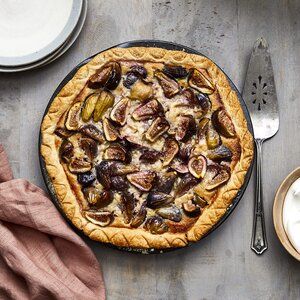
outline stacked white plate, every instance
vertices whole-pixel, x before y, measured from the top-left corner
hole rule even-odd
[[[87,0],[0,0],[0,72],[16,72],[28,70],[43,66],[55,60],[68,50],[75,41],[80,33],[86,18],[87,8]]]

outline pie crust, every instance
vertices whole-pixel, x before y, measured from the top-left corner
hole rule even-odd
[[[59,92],[51,104],[43,120],[41,128],[42,137],[41,152],[50,178],[61,206],[66,215],[77,228],[81,230],[93,240],[113,244],[117,246],[144,249],[154,248],[158,249],[183,247],[202,238],[223,216],[244,183],[245,177],[253,159],[253,138],[248,129],[245,117],[236,93],[231,88],[226,76],[212,61],[205,57],[180,51],[172,51],[159,48],[141,47],[131,48],[114,48],[103,52],[97,55],[89,62],[81,67],[70,81]],[[107,226],[102,227],[89,221],[84,217],[78,198],[81,193],[80,188],[75,176],[67,172],[60,159],[58,147],[58,138],[54,132],[60,120],[80,94],[93,74],[109,61],[127,61],[162,63],[172,65],[188,66],[193,68],[206,70],[219,95],[219,99],[233,122],[238,142],[239,158],[232,164],[230,179],[218,189],[217,196],[202,212],[193,225],[184,232],[166,232],[162,234],[153,234],[141,227],[136,228]]]

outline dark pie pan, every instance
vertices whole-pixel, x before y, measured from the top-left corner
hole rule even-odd
[[[59,92],[73,77],[80,67],[86,64],[96,55],[109,49],[118,47],[122,48],[139,47],[154,47],[163,48],[169,50],[175,50],[184,51],[188,53],[206,56],[197,51],[179,44],[157,40],[137,40],[135,41],[131,41],[119,44],[102,51],[86,59],[76,66],[61,82],[53,94],[49,102],[45,111],[44,116],[46,115],[52,102]],[[42,139],[41,133],[40,131],[39,142],[39,157],[42,174],[49,193],[54,204],[74,230],[82,237],[85,236],[82,231],[76,228],[66,216],[60,205],[59,200],[58,200],[52,183],[46,168],[44,160],[40,152]],[[253,165],[253,160],[247,172],[244,183],[232,203],[227,209],[226,213],[222,217],[206,234],[205,238],[216,229],[226,220],[233,211],[241,199],[249,182]],[[105,243],[99,243],[111,247],[116,248],[120,250],[137,253],[150,254],[167,252],[183,248],[154,249],[155,248],[145,249],[141,249],[126,247],[120,247]],[[247,121],[247,126],[253,137],[253,129],[250,117],[245,103],[236,87],[227,75],[226,75],[232,88],[237,94],[242,108]],[[194,244],[189,242],[188,246]]]

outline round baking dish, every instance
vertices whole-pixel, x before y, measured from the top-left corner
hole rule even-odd
[[[137,40],[135,41],[131,41],[119,44],[99,52],[83,61],[79,64],[64,78],[55,91],[51,98],[45,111],[44,116],[46,115],[52,102],[59,92],[72,78],[81,66],[87,63],[95,56],[100,53],[113,48],[148,47],[156,47],[171,50],[184,51],[188,53],[206,56],[197,51],[179,44],[157,40]],[[84,236],[84,234],[73,225],[66,216],[63,210],[61,209],[59,201],[56,196],[54,188],[47,172],[43,158],[40,152],[41,144],[41,133],[40,131],[39,142],[39,153],[40,165],[43,177],[49,193],[53,202],[66,220],[79,235]],[[244,184],[221,219],[217,222],[205,236],[206,237],[222,224],[226,220],[236,207],[243,195],[247,187],[251,174],[253,165],[253,161],[252,161],[245,178]],[[118,247],[111,244],[106,244],[104,245],[122,250],[131,252],[147,254],[156,253],[162,253],[171,251],[182,248],[157,249],[149,248],[151,249],[142,249],[123,247]],[[246,119],[248,128],[253,137],[253,129],[249,113],[246,107],[246,105],[236,87],[227,75],[225,73],[232,89],[236,92]],[[187,245],[193,244],[191,243]]]

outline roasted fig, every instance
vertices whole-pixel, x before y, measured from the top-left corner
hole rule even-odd
[[[127,88],[129,89],[139,78],[139,76],[133,72],[128,72],[126,75],[126,76],[123,81],[123,85]]]
[[[74,148],[71,142],[67,140],[64,140],[61,145],[59,151],[61,159],[65,162],[69,162],[72,157],[74,153]]]
[[[170,98],[177,94],[180,91],[179,86],[179,85],[176,80],[173,79],[165,74],[161,71],[160,70],[156,70],[154,73],[154,74],[163,90],[165,97]]]
[[[90,137],[91,138],[100,143],[103,143],[104,141],[104,137],[103,135],[98,128],[91,124],[89,124],[80,128],[80,132],[86,136]]]
[[[157,179],[155,183],[155,188],[154,186],[155,191],[161,192],[167,194],[168,194],[172,191],[175,181],[177,177],[177,173],[173,171],[169,171],[171,172],[168,172],[158,178]]]
[[[163,117],[157,117],[152,123],[148,129],[145,134],[145,138],[151,142],[153,142],[156,140],[170,128],[170,126],[167,120]]]
[[[106,161],[102,161],[99,165],[96,166],[96,175],[99,182],[103,185],[105,189],[109,189],[111,185],[111,168],[112,164],[110,162]]]
[[[127,179],[128,179],[130,183],[142,191],[149,191],[152,187],[152,183],[154,180],[156,176],[156,173],[152,171],[140,171],[140,172],[129,174],[127,175]]]
[[[108,89],[113,90],[117,87],[121,79],[121,67],[119,63],[115,62],[109,62],[100,68],[95,74],[90,77],[88,84],[89,87],[95,89],[102,88],[104,87]]]
[[[165,141],[164,150],[164,155],[163,166],[165,166],[169,165],[178,152],[179,151],[179,147],[178,143],[175,139],[171,138],[167,138]]]
[[[110,119],[121,125],[121,126],[125,125],[128,113],[130,102],[128,98],[122,98],[119,102],[115,104],[111,111],[110,115]]]
[[[212,190],[227,182],[230,178],[230,172],[227,168],[223,167],[220,167],[220,168],[215,176],[209,180],[208,179],[205,183],[205,188],[210,191],[211,190]]]
[[[236,137],[235,136],[235,129],[231,119],[225,110],[221,108],[217,109],[212,115],[212,121],[215,128],[220,134],[228,138]]]
[[[125,224],[127,224],[131,222],[133,215],[136,202],[132,194],[127,193],[123,193],[122,192],[121,197],[120,207],[123,214]]]
[[[162,234],[168,231],[168,226],[161,217],[157,216],[152,216],[154,217],[149,217],[146,221],[144,228],[149,231],[153,234]]]
[[[91,118],[95,108],[95,106],[99,97],[99,93],[94,93],[90,95],[89,95],[86,99],[83,106],[81,113],[82,120],[85,122],[88,122]]]
[[[108,226],[114,219],[114,217],[112,213],[107,211],[95,211],[89,210],[91,211],[86,211],[85,214],[84,213],[86,219],[93,223],[102,227]]]
[[[178,105],[177,103],[176,106],[184,106],[193,107],[198,104],[198,101],[196,101],[196,97],[194,93],[190,88],[183,90],[177,98]]]
[[[192,200],[188,200],[188,201],[182,204],[182,207],[185,213],[188,217],[196,217],[200,215],[201,211],[199,206],[194,203],[193,202]]]
[[[103,129],[105,137],[107,141],[116,141],[118,139],[119,135],[119,134],[117,130],[111,122],[106,118],[104,118],[103,123]]]
[[[211,121],[207,118],[205,117],[201,119],[198,126],[198,135],[199,139],[201,139],[205,137],[209,126],[209,121]]]
[[[100,121],[101,118],[108,108],[112,107],[114,103],[114,96],[108,91],[104,90],[103,89],[99,95],[99,96],[95,105],[95,107],[93,115],[94,122],[96,122]]]
[[[155,209],[163,206],[167,206],[168,205],[174,201],[174,197],[168,194],[162,193],[163,192],[152,191],[148,194],[147,199],[147,207]]]
[[[135,213],[133,217],[130,225],[135,228],[139,227],[145,220],[146,219],[147,211],[145,207],[144,203],[143,203],[137,213]]]
[[[110,165],[110,171],[112,176],[122,175],[126,175],[132,173],[138,172],[139,171],[139,167],[135,165],[131,165],[120,163],[114,163]]]
[[[161,104],[156,100],[155,99],[150,101],[149,101],[146,103],[139,106],[133,111],[132,116],[135,120],[139,121],[142,120],[146,120],[154,117],[157,116],[163,112],[163,108]]]
[[[232,156],[232,154],[231,150],[227,147],[223,145],[220,146],[214,149],[209,151],[207,155],[208,158],[214,161],[229,160],[231,160]]]
[[[178,157],[185,162],[189,160],[192,150],[193,147],[191,143],[186,143],[188,144],[182,144],[178,153]]]
[[[92,160],[97,157],[98,151],[98,146],[96,141],[90,138],[88,138],[82,137],[80,140],[80,145],[82,149],[83,149],[85,153],[89,158],[91,160]]]
[[[189,139],[190,137],[196,133],[196,123],[194,118],[190,115],[184,115],[178,117],[178,123],[175,134],[175,137],[177,141],[185,141]]]
[[[184,174],[189,172],[187,164],[185,164],[182,160],[174,158],[170,166],[171,168],[179,173]]]
[[[199,181],[199,180],[195,178],[195,177],[188,173],[183,176],[177,186],[176,191],[176,196],[179,197],[180,197],[190,190],[193,187],[200,182]]]
[[[207,162],[205,157],[201,155],[197,156],[195,156],[191,158],[190,159],[188,165],[189,172],[195,177],[199,179],[199,178],[203,178],[206,172],[206,170]]]
[[[221,144],[221,139],[219,135],[212,125],[210,124],[209,123],[206,132],[206,139],[207,145],[209,149],[213,149],[217,147]]]
[[[162,157],[162,153],[156,150],[152,149],[142,149],[141,152],[142,152],[140,157],[139,158],[140,161],[146,163],[154,163],[159,159]]]
[[[147,75],[147,71],[144,66],[140,65],[135,65],[131,67],[130,70],[132,72],[141,78],[146,79]]]
[[[104,159],[109,160],[116,160],[125,162],[127,154],[125,148],[119,144],[115,143],[117,144],[112,144],[107,148],[106,149],[104,153]]]
[[[202,93],[210,95],[211,94],[215,91],[215,87],[214,86],[210,80],[208,73],[203,69],[192,69],[190,72],[190,74],[188,80],[189,85],[193,88],[197,90]]]
[[[111,188],[115,190],[123,191],[128,188],[128,183],[125,177],[123,176],[114,176],[112,177],[111,178]]]
[[[68,165],[70,172],[77,174],[78,173],[84,173],[90,171],[92,167],[92,163],[89,161],[84,157],[75,157],[71,159],[69,165]]]
[[[202,207],[199,202],[198,199],[202,199],[208,203],[210,203],[213,201],[217,194],[215,190],[211,190],[211,191],[206,190],[205,186],[205,182],[202,181],[201,183],[196,186],[195,185],[194,191],[196,195],[195,195],[194,199],[195,203]]]
[[[66,138],[71,137],[69,136],[73,135],[74,132],[73,132],[61,127],[60,127],[56,128],[56,129],[54,133],[59,136],[59,137],[63,139]]]
[[[197,102],[200,106],[203,112],[203,115],[207,114],[211,108],[211,102],[208,97],[207,95],[200,93],[199,92],[196,96]]]
[[[144,82],[143,80],[137,80],[132,86],[130,92],[129,98],[133,100],[137,100],[144,101],[152,97],[153,93],[152,84]]]
[[[201,208],[203,208],[207,206],[208,204],[208,202],[204,199],[198,195],[196,193],[194,196],[194,200],[195,204],[196,204]]]
[[[90,171],[89,172],[78,174],[77,177],[78,182],[84,187],[89,186],[94,182],[96,178],[94,174]]]
[[[103,208],[110,204],[112,200],[112,197],[111,192],[106,190],[100,191],[97,188],[93,187],[88,187],[83,189],[83,193],[88,202],[93,206],[98,209],[101,208]]]
[[[170,207],[165,207],[161,208],[156,211],[157,214],[165,219],[168,219],[175,222],[180,222],[182,218],[182,216],[181,212],[179,208],[175,206],[168,206]]]
[[[162,71],[169,76],[174,78],[179,79],[187,77],[188,73],[188,71],[184,68],[181,66],[169,65],[165,65]]]
[[[68,130],[78,130],[80,126],[79,120],[80,118],[81,104],[82,103],[78,102],[71,106],[71,107],[68,113],[67,118],[65,122],[65,125]]]

